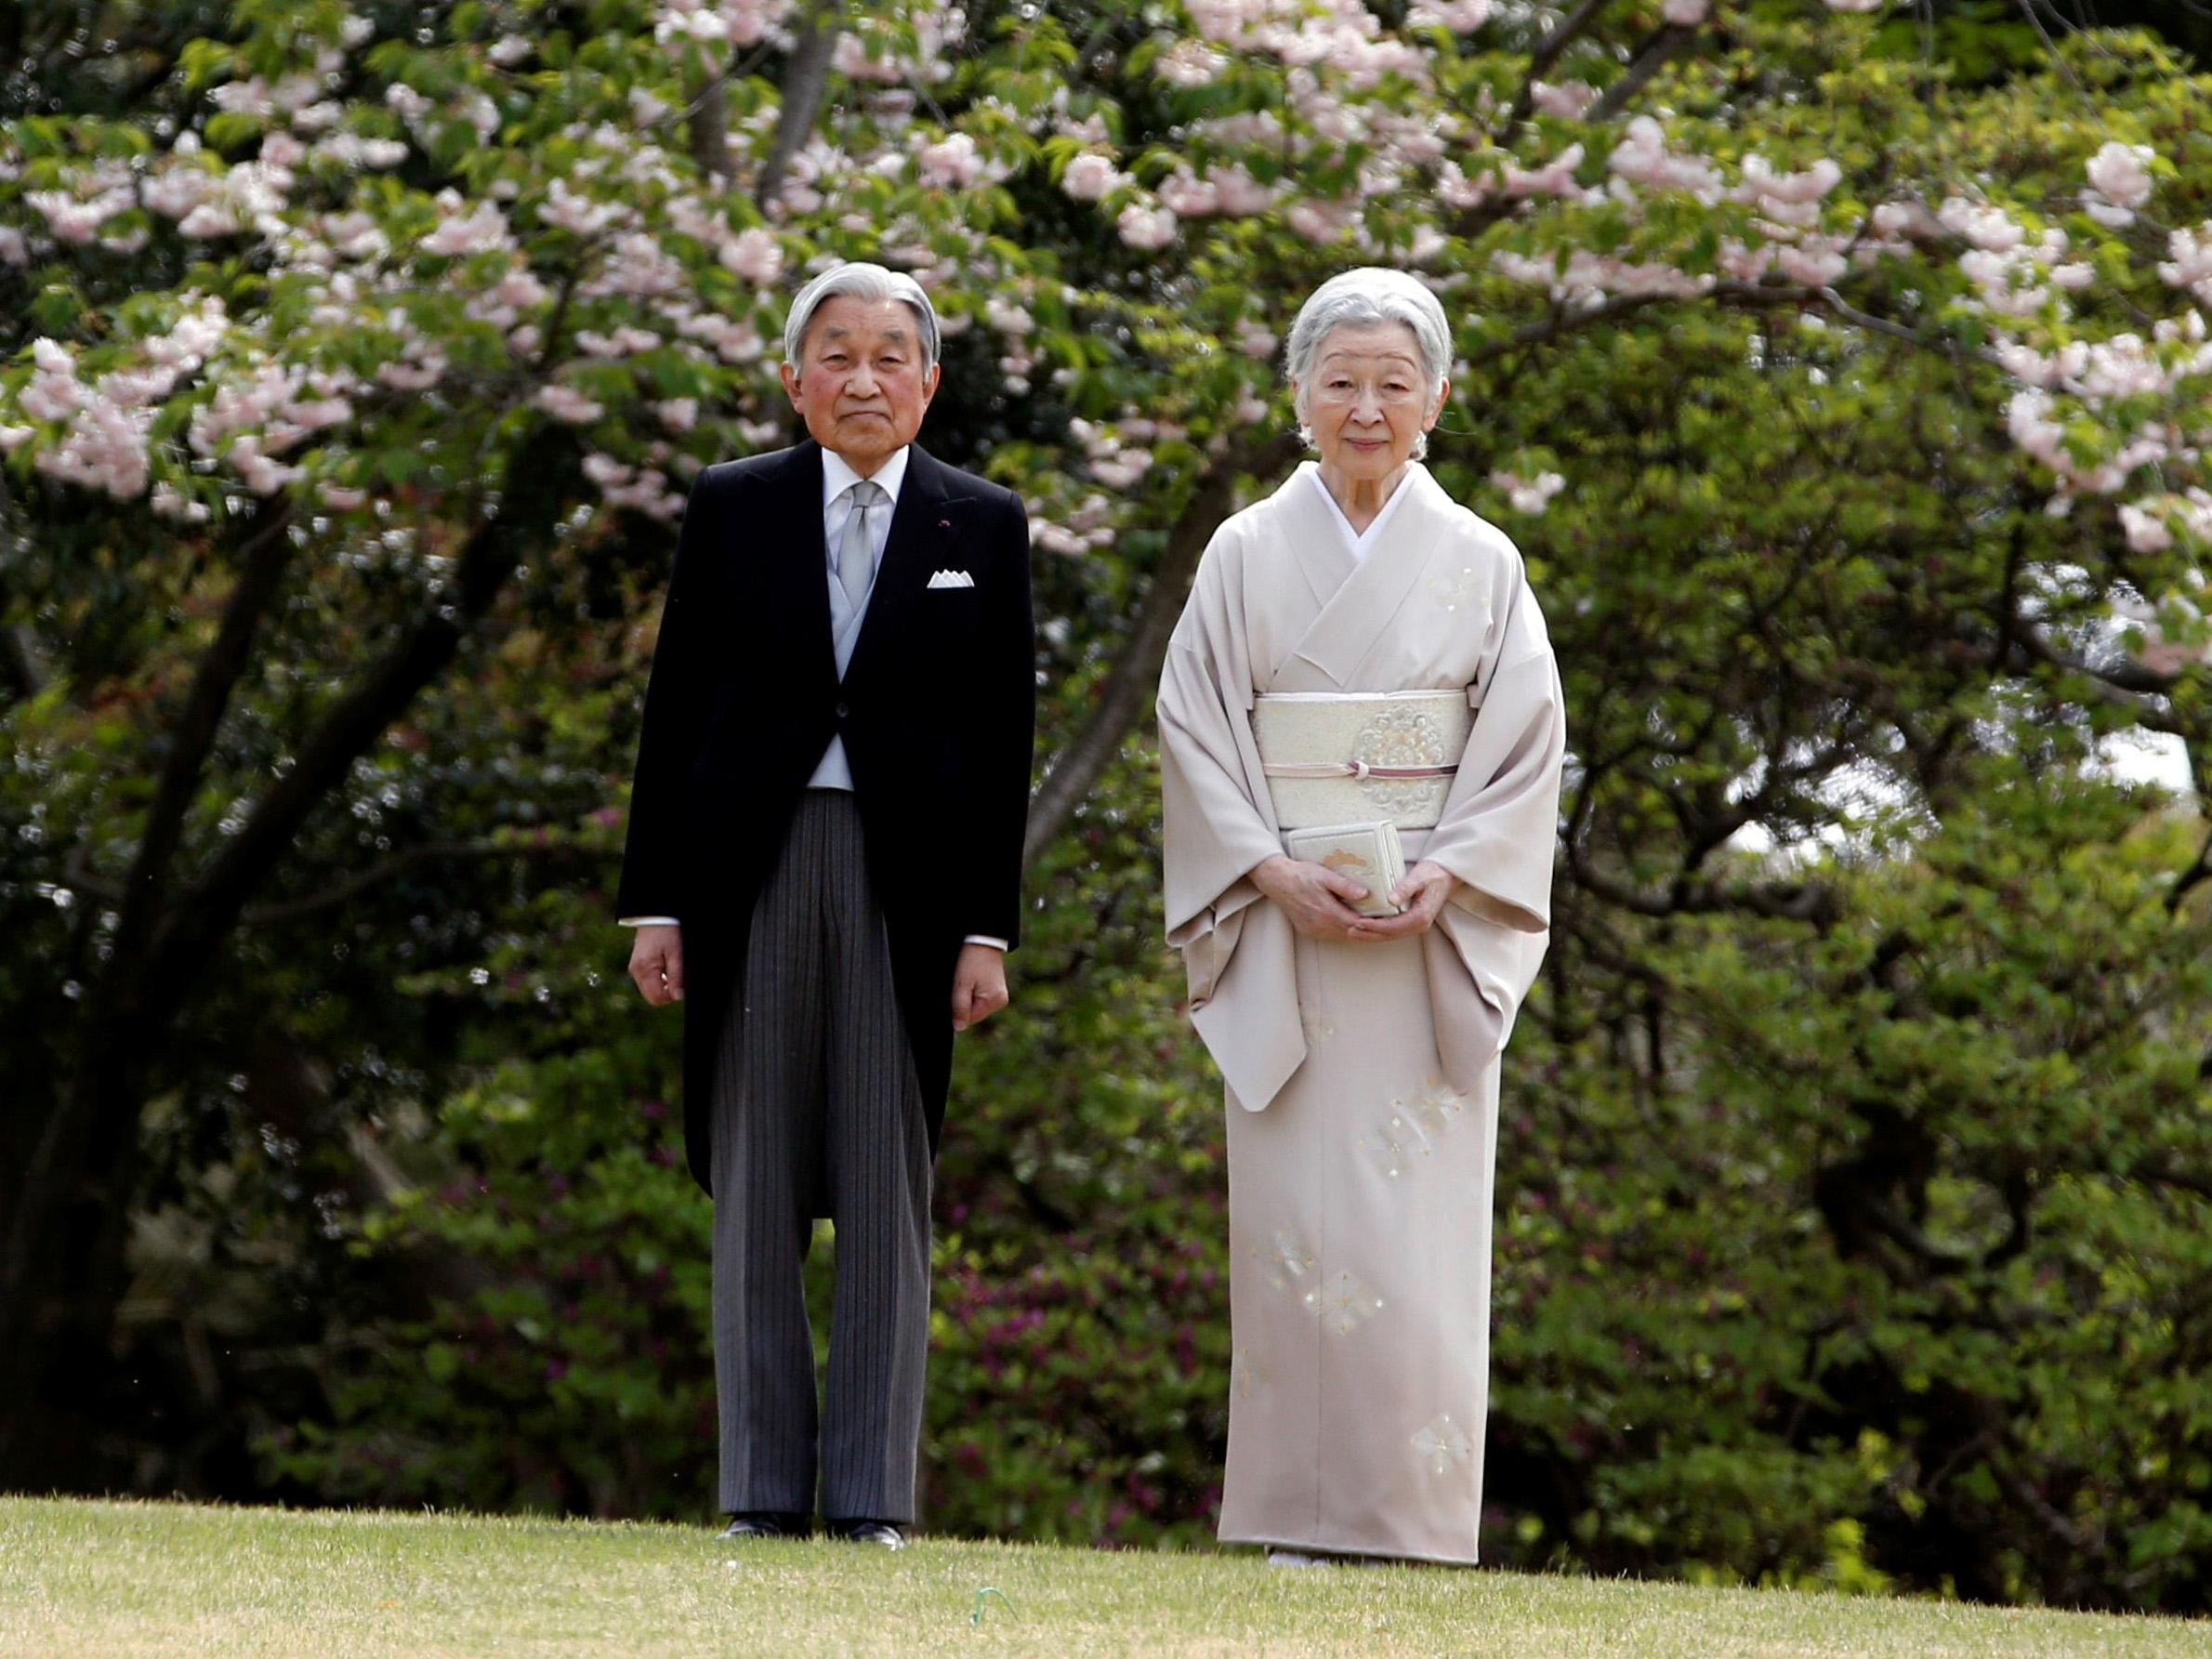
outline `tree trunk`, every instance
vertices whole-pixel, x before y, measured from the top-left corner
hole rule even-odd
[[[112,1352],[116,1310],[127,1286],[127,1224],[137,1185],[140,1118],[171,1025],[237,927],[243,913],[315,810],[415,699],[449,668],[466,636],[482,621],[524,553],[546,544],[580,487],[573,436],[544,424],[522,438],[504,474],[533,487],[508,491],[508,511],[482,516],[461,553],[452,583],[300,743],[296,766],[263,796],[240,830],[213,853],[197,877],[167,892],[158,881],[125,899],[147,912],[136,926],[118,929],[118,948],[81,998],[82,1017],[58,1077],[27,1101],[12,1101],[8,1161],[0,1177],[0,1490],[104,1490],[127,1483],[127,1468],[106,1458],[128,1453],[132,1423],[164,1405]],[[181,724],[207,719],[202,688],[244,664],[216,665],[204,663]],[[227,623],[209,656],[238,649],[238,634]],[[166,849],[150,862],[143,848],[133,870],[167,862]]]
[[[1087,797],[1144,711],[1155,685],[1197,565],[1215,531],[1233,509],[1235,486],[1240,478],[1250,476],[1270,480],[1298,453],[1299,440],[1284,433],[1224,459],[1204,476],[1172,528],[1165,555],[1150,580],[1126,639],[1091,698],[1092,714],[1055,757],[1032,801],[1025,836],[1022,868],[1027,875]]]

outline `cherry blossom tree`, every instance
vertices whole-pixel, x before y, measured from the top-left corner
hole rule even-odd
[[[1994,33],[1995,68],[1962,68],[1880,0],[1593,0],[1556,8],[1485,0],[1193,0],[1010,7],[804,0],[478,0],[454,7],[243,0],[160,19],[126,7],[113,42],[57,38],[17,90],[0,151],[0,285],[11,328],[0,380],[0,680],[25,795],[4,891],[28,915],[21,1000],[46,1035],[13,1051],[0,1325],[8,1387],[53,1392],[108,1338],[144,1116],[182,1011],[253,954],[256,919],[517,843],[395,842],[378,818],[384,768],[433,705],[483,683],[503,640],[585,638],[563,671],[634,689],[650,651],[652,571],[700,466],[788,441],[775,347],[789,292],[832,260],[876,257],[915,271],[943,312],[951,369],[928,440],[1024,493],[1035,531],[1048,742],[1028,852],[1040,871],[1080,863],[1099,793],[1130,760],[1167,634],[1212,530],[1297,459],[1279,345],[1302,295],[1347,263],[1402,265],[1436,286],[1457,331],[1439,476],[1523,546],[1568,663],[1575,736],[1559,959],[1609,998],[1665,928],[1733,917],[1831,931],[1860,900],[1821,845],[1903,847],[1986,799],[1977,763],[2037,757],[2091,777],[2115,737],[2154,732],[2204,786],[2212,227],[2196,113],[2208,88],[2154,35]],[[543,856],[605,861],[622,754]],[[2212,868],[2202,849],[2166,872],[2175,912]],[[1574,989],[1560,979],[1553,1042],[1572,1056]],[[0,1466],[29,1467],[19,1415]]]

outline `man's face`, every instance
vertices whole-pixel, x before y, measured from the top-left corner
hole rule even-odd
[[[897,450],[913,441],[940,380],[938,364],[924,370],[920,333],[914,310],[900,300],[873,301],[840,294],[822,302],[810,322],[797,369],[787,362],[781,368],[783,385],[810,435],[863,476],[870,476]]]

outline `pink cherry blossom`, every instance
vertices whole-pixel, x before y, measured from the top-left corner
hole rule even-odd
[[[1164,206],[1181,217],[1202,217],[1219,211],[1220,202],[1218,188],[1210,181],[1198,179],[1185,168],[1178,168],[1174,174],[1160,182],[1156,192]]]
[[[182,494],[172,481],[164,480],[154,484],[150,499],[151,507],[158,515],[174,520],[191,523],[207,522],[213,515],[205,503],[191,499]]]
[[[987,296],[985,306],[986,319],[994,328],[1002,334],[1015,337],[1024,337],[1034,333],[1035,326],[1034,319],[1021,306],[999,295]]]
[[[1942,236],[1945,229],[1942,222],[1918,203],[1885,203],[1876,206],[1870,217],[1874,230],[1884,237],[1910,239],[1919,241],[1934,241]]]
[[[1602,303],[1609,295],[1692,297],[1710,291],[1715,281],[1711,275],[1688,273],[1660,262],[1628,262],[1578,249],[1571,253],[1563,271],[1553,257],[1524,256],[1502,250],[1492,255],[1492,267],[1509,280],[1543,289],[1561,302],[1587,308]]]
[[[583,424],[597,420],[605,413],[603,406],[573,387],[558,382],[541,387],[532,401],[536,407],[557,419],[574,424]]]
[[[1447,161],[1438,168],[1434,187],[1439,199],[1449,206],[1463,212],[1481,206],[1492,194],[1492,184],[1487,175],[1469,176],[1455,162]]]
[[[2163,512],[2134,504],[2123,504],[2116,510],[2131,550],[2140,553],[2163,552],[2172,546],[2174,538]]]
[[[1585,147],[1579,142],[1572,145],[1550,162],[1537,168],[1524,170],[1508,162],[1504,170],[1504,188],[1507,195],[1517,199],[1541,195],[1579,198],[1583,192],[1573,176],[1585,156]]]
[[[443,376],[448,362],[442,354],[417,342],[409,342],[409,357],[384,362],[375,369],[375,377],[381,384],[395,389],[419,391],[434,388]]]
[[[1278,187],[1263,183],[1240,165],[1218,165],[1207,170],[1205,182],[1213,190],[1218,211],[1229,216],[1244,217],[1263,213],[1272,206],[1279,192]]]
[[[1531,83],[1530,95],[1534,106],[1547,113],[1566,119],[1581,119],[1597,101],[1600,95],[1596,88],[1582,81],[1569,81],[1557,86],[1540,80]]]
[[[514,244],[504,216],[495,204],[485,200],[463,214],[457,193],[449,191],[441,194],[441,209],[451,214],[419,244],[423,253],[443,257],[464,257],[511,249]]]
[[[1177,231],[1177,215],[1165,207],[1147,207],[1140,204],[1133,203],[1124,208],[1117,218],[1117,229],[1122,241],[1130,247],[1145,251],[1154,251],[1166,246],[1174,241]]]
[[[2000,209],[1952,196],[1943,203],[1937,216],[1942,225],[1983,251],[2007,254],[2023,243],[2024,231]]]
[[[1073,158],[1062,173],[1060,187],[1065,194],[1076,201],[1098,201],[1127,181],[1126,177],[1115,168],[1110,157],[1092,151],[1086,151]]]
[[[555,178],[548,187],[546,201],[538,209],[538,217],[544,222],[581,236],[592,236],[634,216],[620,204],[597,201],[587,195],[572,190],[565,179]]]
[[[2212,305],[2212,220],[2194,230],[2177,229],[2168,234],[2168,251],[2172,258],[2158,265],[2158,275],[2169,285],[2188,289],[2205,305]]]
[[[1187,39],[1177,43],[1154,61],[1153,72],[1160,79],[1178,87],[1192,88],[1210,85],[1218,78],[1227,67],[1227,59],[1200,41]]]
[[[2104,144],[2086,165],[2088,181],[2102,197],[2118,208],[2131,210],[2141,208],[2153,193],[2153,182],[2148,165],[2153,152],[2146,146],[2129,146],[2113,140]]]
[[[77,378],[74,359],[63,346],[44,336],[33,342],[34,375],[19,400],[19,408],[36,420],[65,420],[86,405],[90,392]]]
[[[1527,481],[1509,471],[1498,470],[1490,474],[1490,483],[1508,494],[1511,506],[1516,512],[1531,516],[1543,514],[1552,497],[1564,488],[1565,481],[1557,471],[1545,471]]]
[[[309,154],[328,160],[342,167],[381,169],[397,166],[405,160],[409,152],[407,144],[395,139],[367,137],[349,132],[337,132],[318,140],[310,149]]]
[[[189,210],[178,226],[180,234],[197,240],[209,240],[237,234],[241,228],[235,217],[228,212],[206,202]]]
[[[1413,27],[1440,26],[1457,33],[1468,33],[1481,27],[1491,15],[1493,0],[1416,0],[1408,12],[1408,24]]]
[[[1664,20],[1674,26],[1687,28],[1699,26],[1705,21],[1710,11],[1710,0],[1665,0],[1661,9]]]
[[[1849,262],[1841,252],[1832,247],[1784,245],[1774,249],[1775,264],[1790,281],[1810,287],[1825,287],[1842,277],[1849,269]]]
[[[1720,200],[1722,180],[1718,169],[1703,158],[1669,151],[1660,122],[1648,115],[1631,119],[1623,139],[1608,156],[1608,166],[1614,174],[1646,189],[1687,191],[1707,204]]]
[[[1263,362],[1270,360],[1273,355],[1279,342],[1277,335],[1254,323],[1246,322],[1239,325],[1236,337],[1238,347],[1245,355]]]
[[[249,452],[235,458],[242,478],[250,491],[263,496],[272,496],[305,475],[302,467],[279,462],[258,452]]]
[[[156,411],[151,407],[125,408],[112,401],[96,397],[88,402],[70,424],[59,444],[36,452],[33,467],[49,476],[90,489],[101,490],[121,500],[143,494],[149,484],[149,435]]]
[[[739,233],[721,247],[717,256],[722,265],[757,286],[766,287],[777,283],[783,270],[784,257],[782,246],[772,232],[759,227],[752,227]]]
[[[1354,222],[1354,211],[1341,203],[1327,203],[1308,199],[1296,203],[1286,212],[1284,220],[1297,234],[1316,244],[1325,244],[1340,237]]]
[[[701,314],[685,320],[678,327],[682,335],[707,342],[724,362],[733,364],[743,364],[758,361],[764,354],[765,343],[758,330],[750,323],[712,314]]]
[[[983,159],[972,136],[961,131],[922,148],[917,157],[920,175],[925,182],[941,188],[964,189],[973,185],[983,170]]]
[[[1795,214],[1791,209],[1811,209],[1835,188],[1841,178],[1841,168],[1832,160],[1824,157],[1806,169],[1791,173],[1777,172],[1764,157],[1754,152],[1743,160],[1740,183],[1733,193],[1734,199],[1755,205],[1769,217],[1784,222],[1801,225],[1816,222],[1816,215]]]

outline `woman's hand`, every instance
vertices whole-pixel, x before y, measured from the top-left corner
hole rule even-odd
[[[1402,907],[1399,915],[1379,918],[1361,916],[1349,937],[1355,941],[1388,941],[1415,936],[1430,928],[1456,883],[1456,877],[1440,864],[1424,861],[1413,864],[1390,893],[1391,900]]]
[[[1342,941],[1357,937],[1352,928],[1367,920],[1350,906],[1368,895],[1366,885],[1316,863],[1278,855],[1264,861],[1248,874],[1255,886],[1284,911],[1297,933],[1308,938]]]

